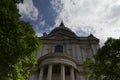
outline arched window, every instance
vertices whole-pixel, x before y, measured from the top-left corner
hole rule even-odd
[[[56,45],[55,48],[55,52],[61,52],[62,54],[63,50],[63,46],[60,45]]]

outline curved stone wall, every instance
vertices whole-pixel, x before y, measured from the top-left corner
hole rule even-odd
[[[50,64],[62,64],[69,65],[75,68],[77,68],[77,64],[76,66],[77,62],[74,58],[64,54],[54,54],[50,53],[52,54],[47,54],[41,57],[40,58],[38,62],[39,67]]]

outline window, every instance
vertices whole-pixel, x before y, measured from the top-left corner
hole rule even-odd
[[[56,45],[55,48],[55,52],[63,52],[63,46],[59,45]]]

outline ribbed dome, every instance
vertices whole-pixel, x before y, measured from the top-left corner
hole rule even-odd
[[[50,33],[51,34],[57,33],[60,32],[68,34],[76,36],[74,35],[76,34],[69,29],[70,28],[65,27],[63,23],[61,22],[60,26],[53,29]]]

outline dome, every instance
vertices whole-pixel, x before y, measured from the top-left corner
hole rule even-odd
[[[72,32],[69,28],[65,27],[63,23],[61,22],[60,26],[53,29],[50,33],[51,34],[59,33],[59,32],[68,34],[76,36],[74,32]]]

